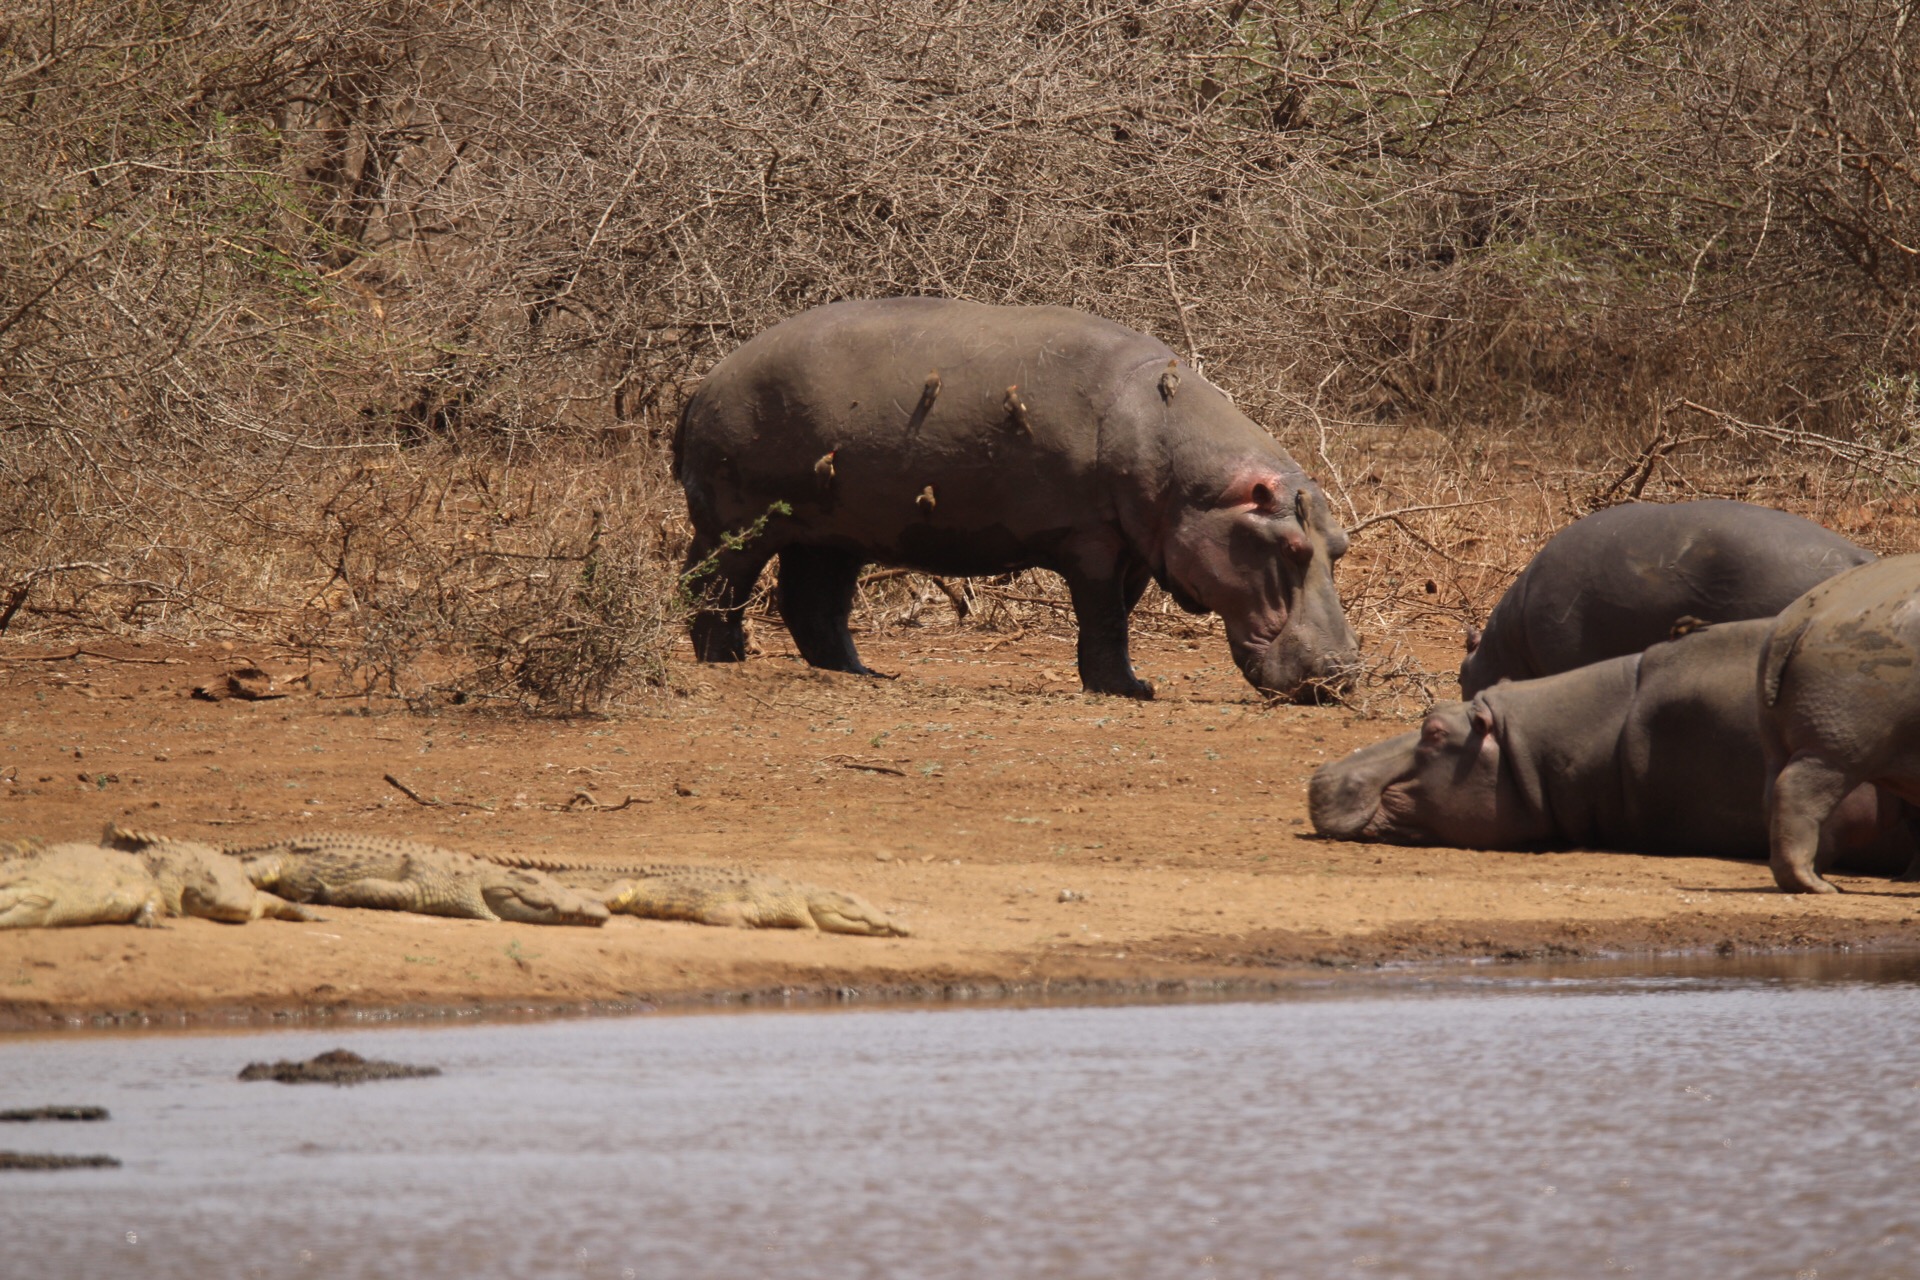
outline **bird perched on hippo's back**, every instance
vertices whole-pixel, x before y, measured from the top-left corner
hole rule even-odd
[[[802,656],[813,666],[865,674],[846,624],[861,569],[869,561],[958,576],[1047,567],[1066,579],[1079,629],[1078,670],[1087,691],[1149,698],[1128,657],[1127,618],[1149,581],[1158,581],[1186,610],[1221,614],[1234,662],[1257,688],[1306,702],[1347,685],[1357,664],[1357,642],[1341,609],[1330,570],[1348,544],[1318,487],[1272,438],[1158,340],[1096,317],[1057,307],[1001,307],[933,298],[899,298],[824,305],[767,330],[721,361],[685,406],[673,447],[695,534],[687,563],[706,595],[692,632],[698,658],[734,662],[746,656],[741,614],[763,566],[778,555],[778,607]]]

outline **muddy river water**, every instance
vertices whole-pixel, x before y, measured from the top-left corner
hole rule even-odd
[[[809,1012],[230,1034],[71,1035],[0,1039],[0,1107],[87,1103],[111,1108],[105,1123],[0,1125],[0,1148],[119,1156],[122,1168],[0,1174],[0,1277],[33,1277],[921,1277],[1737,1277],[1913,1279],[1920,1261],[1920,959],[1885,958],[1647,969],[1490,970],[1358,990],[1340,985],[1261,1003]],[[246,1061],[309,1056],[332,1047],[444,1068],[443,1076],[339,1088],[236,1081]]]

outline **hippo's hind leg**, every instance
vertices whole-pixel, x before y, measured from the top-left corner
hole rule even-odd
[[[790,633],[803,658],[813,667],[866,675],[874,674],[862,664],[847,625],[864,560],[858,554],[830,548],[792,545],[782,549],[778,571],[778,607]]]
[[[697,606],[690,628],[696,659],[705,662],[739,662],[746,658],[746,638],[743,622],[744,610],[760,574],[773,552],[755,547],[729,548],[721,537],[697,532],[687,555],[682,577]]]
[[[1858,782],[1843,771],[1814,755],[1796,752],[1767,784],[1765,798],[1770,844],[1770,866],[1777,884],[1787,892],[1837,893],[1838,889],[1819,874],[1817,860],[1820,849],[1822,825]]]
[[[1151,576],[1146,566],[1128,559],[1090,569],[1082,565],[1070,565],[1060,570],[1069,588],[1078,627],[1077,657],[1084,691],[1150,700],[1155,692],[1153,684],[1137,679],[1131,666],[1128,638],[1128,618]]]

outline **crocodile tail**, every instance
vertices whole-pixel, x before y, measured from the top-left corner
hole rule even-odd
[[[1778,629],[1770,634],[1763,648],[1760,670],[1760,685],[1764,706],[1774,706],[1778,703],[1787,667],[1812,621],[1811,617],[1806,617],[1784,635]]]

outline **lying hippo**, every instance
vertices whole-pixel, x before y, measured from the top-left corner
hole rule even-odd
[[[1875,558],[1872,553],[1813,522],[1785,512],[1736,501],[1710,500],[1673,504],[1630,504],[1597,511],[1555,534],[1525,568],[1496,605],[1483,632],[1468,632],[1466,657],[1459,674],[1463,696],[1470,697],[1503,679],[1527,679],[1561,672],[1617,655],[1639,652],[1667,637],[1674,622],[1686,615],[1711,623],[1772,616],[1814,584]]]
[[[1540,679],[1496,685],[1471,701],[1437,704],[1419,730],[1364,748],[1317,770],[1310,787],[1310,815],[1316,830],[1335,838],[1496,849],[1583,847],[1644,852],[1762,857],[1769,847],[1762,798],[1764,776],[1753,671],[1773,622],[1763,619],[1708,627],[1649,649]],[[1824,857],[1847,850],[1864,869],[1896,873],[1914,851],[1893,798],[1864,785],[1849,795],[1821,836]]]
[[[767,559],[780,556],[778,605],[801,655],[813,666],[865,674],[846,624],[861,568],[870,560],[939,574],[980,575],[1044,566],[1066,579],[1079,629],[1078,670],[1087,691],[1150,698],[1153,688],[1135,677],[1128,656],[1127,617],[1151,578],[1188,611],[1220,613],[1234,660],[1255,687],[1304,701],[1347,685],[1358,643],[1341,609],[1330,571],[1348,545],[1320,490],[1270,436],[1157,340],[1093,316],[1055,307],[999,307],[926,297],[823,305],[764,332],[721,361],[685,406],[673,448],[695,533],[686,565],[712,584],[692,630],[699,659],[736,662],[745,655],[742,610]],[[765,515],[765,529],[742,545],[739,534]]]
[[[1905,801],[1908,820],[1920,838],[1920,555],[1903,555],[1857,568],[1816,586],[1786,608],[1770,626],[1759,662],[1759,713],[1766,764],[1766,800],[1773,876],[1783,890],[1831,893],[1835,888],[1819,875],[1820,834],[1832,811],[1870,784]]]

